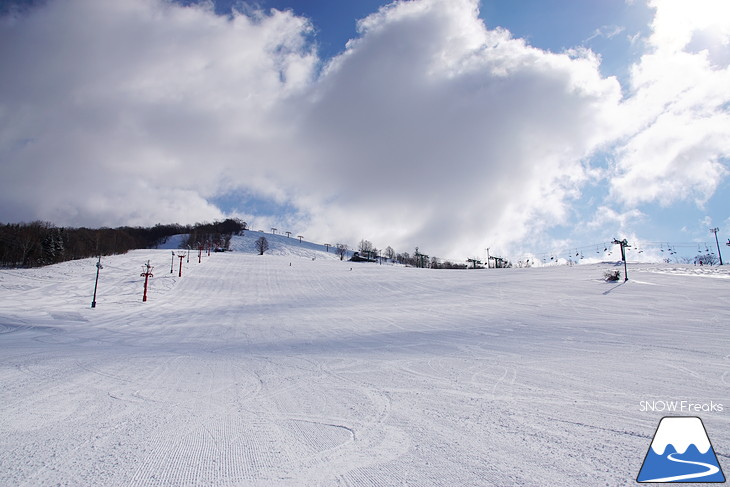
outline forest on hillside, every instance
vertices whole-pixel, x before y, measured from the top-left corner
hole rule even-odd
[[[211,223],[198,223],[194,225],[160,224],[150,227],[85,228],[58,227],[51,223],[39,221],[24,223],[0,224],[0,267],[36,267],[65,261],[102,255],[123,254],[132,249],[153,248],[165,242],[167,238],[179,234],[189,234],[188,242],[226,246],[232,235],[239,235],[247,228],[246,223],[238,219],[228,219]]]

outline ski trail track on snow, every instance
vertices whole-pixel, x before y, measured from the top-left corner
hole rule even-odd
[[[648,266],[634,272],[640,280],[607,293],[600,265],[545,269],[510,269],[480,272],[415,269],[343,262],[310,248],[302,255],[282,250],[282,255],[218,254],[185,264],[182,279],[169,272],[169,251],[136,251],[106,259],[96,310],[87,309],[95,267],[91,259],[31,270],[0,271],[0,418],[0,484],[24,486],[65,485],[193,486],[292,485],[584,485],[588,477],[596,484],[622,485],[635,478],[659,413],[639,413],[639,401],[676,398],[727,403],[727,326],[730,316],[725,279],[704,279]],[[729,420],[717,415],[704,418],[718,453],[730,447]],[[149,258],[155,266],[147,303],[141,303],[140,267]]]

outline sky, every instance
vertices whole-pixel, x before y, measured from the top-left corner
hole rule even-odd
[[[581,254],[603,257],[598,247],[625,237],[633,246],[633,258],[661,257],[667,245],[693,254],[715,241],[710,228],[718,227],[721,247],[730,237],[730,5],[726,0],[536,1],[477,0],[347,1],[262,0],[258,1],[131,0],[108,2],[89,0],[4,0],[0,12],[0,223],[46,220],[60,226],[107,226],[193,223],[237,216],[255,229],[288,231],[318,243],[346,243],[352,248],[365,238],[378,247],[459,260],[490,255],[546,261]]]

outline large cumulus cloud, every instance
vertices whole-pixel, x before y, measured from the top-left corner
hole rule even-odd
[[[48,219],[63,225],[149,224],[166,221],[192,222],[225,216],[212,202],[218,197],[245,194],[249,201],[267,201],[291,211],[283,217],[264,217],[254,207],[242,209],[253,223],[264,228],[281,223],[310,239],[356,243],[361,237],[408,252],[415,244],[433,255],[462,257],[479,254],[486,246],[505,248],[531,234],[569,222],[586,183],[608,183],[611,200],[600,205],[603,210],[621,200],[628,212],[643,202],[677,198],[707,199],[727,170],[727,61],[724,25],[686,27],[683,37],[672,36],[671,8],[660,2],[647,52],[631,73],[632,86],[624,99],[617,79],[601,77],[598,57],[584,48],[557,54],[534,48],[501,29],[489,30],[479,18],[476,0],[423,0],[394,3],[359,21],[360,33],[339,56],[325,62],[317,57],[310,22],[289,12],[250,12],[220,16],[206,3],[186,7],[164,0],[95,1],[91,0],[55,0],[0,22],[0,170],[0,220]],[[598,171],[589,162],[596,151],[615,151],[607,167]],[[679,70],[687,75],[679,79],[665,74]]]
[[[98,2],[90,0],[54,0],[21,16],[3,18],[0,27],[0,58],[4,67],[0,76],[0,162],[4,176],[0,181],[0,220],[46,218],[60,224],[93,225],[143,224],[168,221],[189,222],[223,216],[208,200],[229,184],[232,166],[255,159],[258,151],[266,151],[282,128],[273,113],[282,100],[306,86],[317,61],[306,38],[310,27],[306,20],[281,12],[255,17],[237,14],[230,18],[217,16],[205,5],[184,8],[161,0],[132,0],[121,2]],[[249,177],[252,181],[263,176],[257,172]]]
[[[318,170],[306,172],[316,179],[307,181],[311,189],[319,185],[328,205],[313,209],[313,225],[346,229],[353,234],[364,221],[369,234],[384,244],[428,243],[435,253],[482,252],[485,244],[505,245],[524,236],[528,231],[564,220],[567,205],[586,178],[584,158],[607,137],[611,112],[621,94],[616,80],[600,78],[596,59],[588,53],[552,54],[531,47],[502,30],[487,30],[478,17],[474,1],[434,1],[394,4],[361,21],[361,37],[351,43],[345,53],[333,61],[313,91],[302,128],[302,141]]]

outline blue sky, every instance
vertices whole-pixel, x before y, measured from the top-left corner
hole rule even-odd
[[[616,237],[643,243],[647,256],[662,243],[686,244],[687,255],[713,238],[708,228],[719,226],[723,243],[730,234],[728,178],[730,99],[730,11],[722,0],[680,1],[534,1],[419,0],[392,3],[379,1],[217,0],[212,5],[190,1],[136,0],[107,4],[84,0],[50,0],[46,2],[4,2],[0,30],[0,62],[15,69],[0,74],[0,167],[6,175],[0,188],[0,222],[47,220],[63,225],[108,226],[176,221],[184,223],[238,216],[257,228],[287,228],[314,241],[341,241],[353,247],[362,239],[410,253],[416,245],[432,255],[460,259],[483,254],[485,247],[514,260],[542,258],[595,247]]]
[[[508,0],[480,1],[480,16],[488,28],[501,27],[508,29],[514,36],[526,39],[531,45],[556,52],[579,46],[589,47],[603,56],[601,71],[607,75],[626,76],[629,63],[640,55],[639,49],[633,47],[627,37],[635,35],[647,35],[652,17],[652,10],[643,2],[625,3],[619,0],[600,0],[587,2],[572,0],[549,1],[531,0],[514,1]],[[343,51],[348,40],[357,37],[356,22],[391,2],[379,0],[362,0],[352,1],[330,0],[313,1],[303,0],[264,0],[250,4],[265,9],[292,10],[299,15],[309,18],[314,25],[319,54],[326,60]],[[215,9],[222,14],[242,4],[237,0],[217,0]]]

